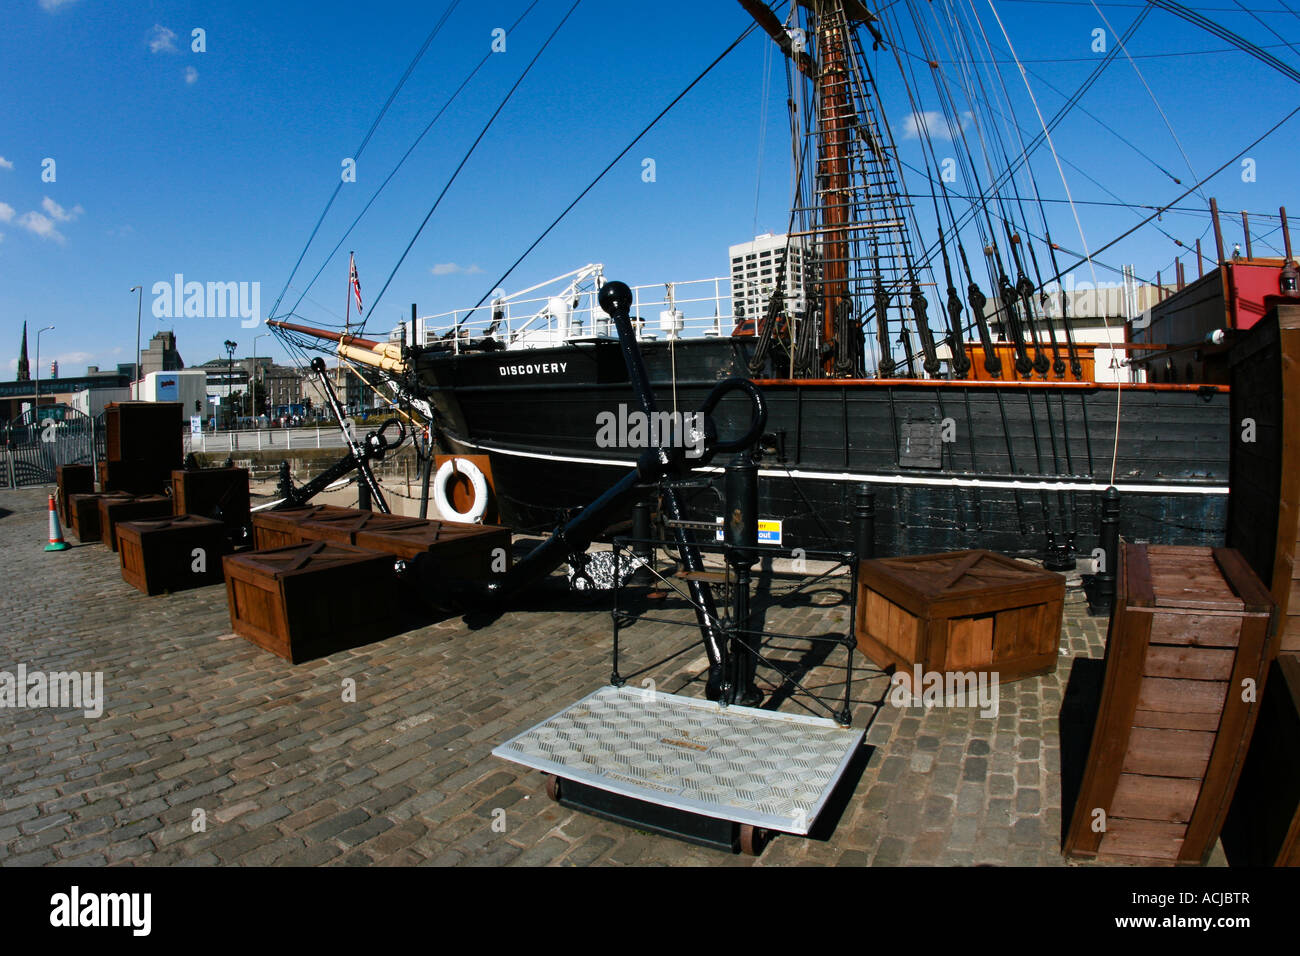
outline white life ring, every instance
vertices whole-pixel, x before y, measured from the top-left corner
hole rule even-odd
[[[488,488],[484,473],[471,461],[464,458],[451,458],[444,461],[437,471],[434,484],[435,503],[445,520],[470,523],[481,523],[487,509],[488,501]],[[470,481],[474,495],[473,503],[467,512],[459,512],[452,505],[448,496],[448,491],[454,471],[466,476]]]

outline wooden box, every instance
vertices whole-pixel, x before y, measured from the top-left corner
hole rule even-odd
[[[1126,545],[1122,549],[1116,604],[1109,631],[1101,701],[1081,785],[1064,846],[1066,855],[1151,864],[1203,864],[1217,839],[1245,757],[1267,671],[1267,653],[1275,622],[1275,607],[1266,589],[1236,550],[1223,548]]]
[[[168,486],[168,479],[173,463],[163,463],[147,461],[129,460],[131,461],[101,461],[98,465],[98,472],[101,490],[107,492],[117,492],[135,495],[149,495],[165,493]]]
[[[370,530],[415,528],[423,526],[427,523],[424,519],[390,515],[369,511],[324,511],[308,517],[297,524],[297,533],[300,541],[328,541],[340,544],[357,544],[356,537],[359,532]]]
[[[70,524],[69,499],[72,494],[94,494],[95,472],[91,465],[57,465],[56,470],[56,481],[57,485],[56,506],[60,519],[65,526]]]
[[[168,469],[178,466],[183,456],[183,410],[181,402],[161,402],[129,401],[108,404],[104,410],[106,449],[106,458],[110,461],[136,461],[163,462]]]
[[[195,470],[178,469],[171,472],[171,485],[176,514],[188,514],[221,520],[229,530],[247,528],[250,523],[249,473],[247,469],[230,467]]]
[[[1000,681],[1010,681],[1050,671],[1056,668],[1064,603],[1065,577],[983,549],[943,554],[868,560],[859,565],[859,590],[855,631],[859,649],[881,668],[895,667],[907,675],[919,664],[924,672],[996,672]]]
[[[326,512],[360,513],[355,510],[326,505],[317,505],[258,512],[252,516],[254,546],[255,550],[266,550],[299,544],[303,542],[298,533],[298,525],[316,515]]]
[[[355,544],[359,547],[385,552],[407,561],[419,559],[428,562],[433,573],[463,580],[486,580],[509,569],[511,560],[511,534],[508,528],[487,525],[445,522],[430,519],[413,527],[382,527],[359,530],[355,536]]]
[[[1260,709],[1246,760],[1223,831],[1222,840],[1230,865],[1300,867],[1300,656],[1280,653],[1271,664],[1267,688],[1260,700]]]
[[[165,496],[120,497],[112,495],[106,495],[99,498],[99,522],[101,538],[115,553],[118,549],[116,526],[122,522],[165,517],[172,514],[172,500]]]
[[[253,643],[293,663],[369,642],[385,635],[391,628],[391,612],[396,606],[396,586],[392,571],[392,556],[325,541],[316,541],[288,547],[227,556],[224,560],[228,605],[233,630]]]
[[[73,494],[69,500],[69,525],[82,543],[101,540],[101,533],[99,503],[101,498],[109,497],[120,500],[127,500],[132,496],[122,493],[107,494],[93,493],[91,494]]]
[[[225,550],[225,530],[221,523],[211,519],[182,515],[149,520],[120,523],[117,527],[120,566],[123,579],[136,588],[150,595],[220,583],[222,579],[221,558]]]

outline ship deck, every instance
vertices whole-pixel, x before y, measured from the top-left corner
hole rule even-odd
[[[1087,616],[1081,590],[1069,590],[1058,667],[1048,675],[1001,686],[998,716],[982,717],[978,709],[897,707],[884,700],[888,679],[865,666],[852,688],[854,719],[869,748],[823,813],[830,825],[808,838],[779,835],[759,858],[736,856],[637,831],[550,802],[542,773],[492,757],[492,749],[606,684],[610,672],[609,596],[570,594],[558,575],[540,600],[495,619],[450,618],[356,649],[294,667],[231,634],[224,588],[211,587],[149,599],[121,580],[115,555],[96,543],[45,554],[46,488],[29,488],[0,495],[0,536],[10,583],[0,598],[6,633],[0,671],[102,671],[105,707],[97,719],[67,708],[8,709],[0,726],[0,865],[151,865],[508,865],[1061,865],[1062,780],[1081,765],[1076,731],[1090,729],[1092,712],[1076,703],[1098,689],[1106,621]],[[653,666],[691,638],[668,625],[639,623],[623,631],[624,674],[642,666],[663,692],[703,697],[702,652]],[[816,599],[769,612],[768,622],[786,632],[810,635],[843,626],[844,606]],[[804,684],[832,687],[840,652],[823,664],[794,648],[772,654],[802,669]],[[797,694],[781,702],[783,713],[808,714]],[[343,698],[347,680],[355,681],[355,703]]]

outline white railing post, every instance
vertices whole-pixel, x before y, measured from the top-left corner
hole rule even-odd
[[[320,441],[320,428],[318,424],[316,427],[316,447],[318,450],[321,446]]]

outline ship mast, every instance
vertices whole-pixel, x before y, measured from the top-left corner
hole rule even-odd
[[[761,0],[738,0],[812,86],[811,124],[795,209],[798,226],[791,231],[790,242],[812,239],[813,267],[805,271],[809,307],[796,352],[795,377],[863,377],[867,368],[863,318],[875,319],[877,376],[898,375],[888,316],[899,318],[906,375],[916,374],[913,343],[908,334],[909,318],[919,339],[925,371],[933,375],[939,368],[934,339],[926,319],[928,304],[913,262],[896,173],[892,136],[880,116],[857,30],[863,26],[878,42],[877,18],[858,0],[797,0],[806,30],[785,27]]]

